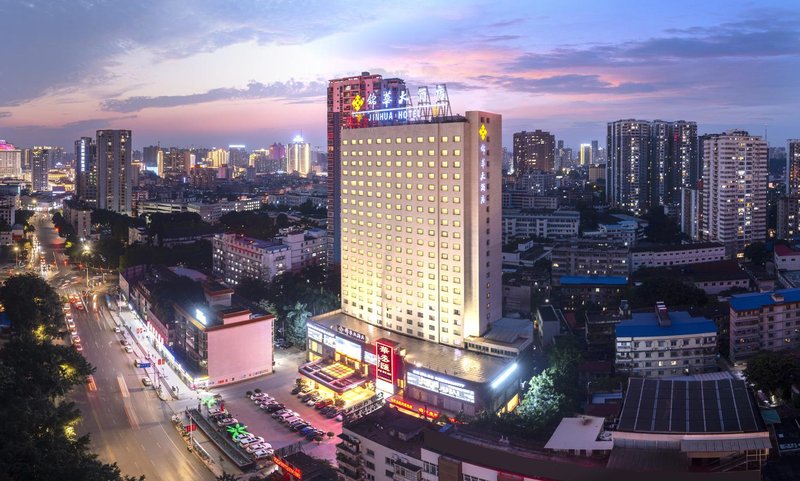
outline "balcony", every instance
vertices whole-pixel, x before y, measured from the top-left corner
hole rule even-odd
[[[352,444],[345,441],[342,441],[336,445],[337,449],[340,450],[344,451],[351,454],[355,456],[360,454],[360,453],[356,447]]]
[[[339,463],[340,467],[343,466],[347,466],[351,469],[358,472],[361,467],[361,461],[352,458],[348,456],[337,453],[336,458]]]
[[[344,477],[345,481],[363,481],[363,475],[361,470],[354,470],[345,465],[339,465],[339,474]]]

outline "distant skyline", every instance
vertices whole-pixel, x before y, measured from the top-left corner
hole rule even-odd
[[[132,129],[135,149],[160,142],[162,146],[224,146],[241,143],[252,149],[289,141],[300,132],[315,148],[325,146],[325,90],[328,79],[368,72],[404,78],[412,90],[421,85],[447,83],[454,113],[483,109],[504,115],[503,144],[510,148],[514,131],[542,129],[553,133],[572,147],[596,139],[604,147],[606,122],[625,118],[697,121],[700,134],[737,128],[767,136],[771,146],[785,146],[786,139],[800,137],[800,3],[776,1],[677,1],[666,3],[611,1],[600,4],[593,0],[549,2],[430,1],[419,4],[313,0],[301,3],[278,1],[143,0],[138,2],[90,0],[71,1],[7,0],[3,6],[3,40],[0,44],[0,138],[20,146],[47,144],[70,148],[75,139],[104,128]]]

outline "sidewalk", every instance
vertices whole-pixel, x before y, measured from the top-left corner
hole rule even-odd
[[[137,315],[127,308],[123,309],[113,305],[120,310],[110,310],[112,318],[119,327],[126,330],[128,334],[142,353],[151,360],[151,368],[146,370],[149,376],[158,375],[158,380],[153,379],[155,384],[159,383],[164,386],[162,390],[176,400],[189,399],[197,399],[196,393],[185,383],[183,379],[175,370],[162,353],[159,352],[148,333],[145,325]],[[157,360],[161,358],[165,359],[165,364],[157,365]],[[136,332],[141,328],[141,333]]]

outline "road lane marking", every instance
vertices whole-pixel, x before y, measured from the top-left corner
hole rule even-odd
[[[129,400],[126,400],[124,408],[127,417],[130,425],[134,430],[139,430],[139,421],[137,417],[134,409],[131,404]]]
[[[123,374],[118,374],[117,378],[119,386],[120,386],[121,393],[123,398],[128,398],[129,396],[129,392],[123,376],[121,375]]]

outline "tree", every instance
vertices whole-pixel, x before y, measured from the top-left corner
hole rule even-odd
[[[235,475],[222,471],[224,472],[220,475],[216,477],[217,481],[237,481],[238,479]],[[250,478],[251,481],[255,478]]]
[[[759,241],[747,245],[744,249],[744,255],[752,264],[760,266],[765,265],[766,261],[770,259],[771,253],[764,242]]]
[[[57,335],[64,323],[64,317],[61,300],[55,292],[44,279],[33,273],[27,273],[20,275],[15,275],[6,280],[0,288],[0,302],[4,305],[6,313],[16,333],[21,336],[51,337]]]
[[[671,218],[665,215],[663,207],[658,206],[650,209],[643,218],[648,221],[648,225],[644,231],[646,237],[649,242],[660,244],[679,244],[686,236],[682,233],[679,224]]]
[[[762,351],[748,360],[744,374],[747,380],[758,388],[766,392],[775,394],[779,397],[783,398],[788,394],[792,384],[800,379],[800,366],[797,359],[784,352]]]
[[[286,321],[285,337],[291,342],[297,345],[305,345],[307,324],[307,320],[311,314],[304,303],[298,302],[287,312],[285,317]]]
[[[632,308],[654,307],[657,301],[663,301],[669,306],[702,306],[708,304],[708,297],[703,290],[696,287],[679,279],[667,278],[652,278],[644,280],[641,284],[630,289],[628,295],[628,299]]]
[[[0,447],[0,469],[3,479],[39,481],[57,479],[87,481],[130,481],[135,478],[123,476],[116,464],[104,464],[89,450],[90,440],[88,436],[76,437],[74,428],[81,416],[74,403],[65,400],[74,387],[84,384],[93,367],[71,346],[52,345],[46,334],[32,336],[17,323],[13,326],[17,332],[0,349],[0,397],[3,401],[3,408],[0,412]],[[0,297],[13,319],[23,313],[31,317],[23,320],[29,326],[52,318],[52,303],[60,313],[61,308],[57,293],[41,279],[35,282],[27,276],[14,276],[20,279],[9,278],[0,290]]]
[[[518,407],[519,416],[533,429],[540,429],[553,423],[554,419],[559,419],[566,403],[566,396],[556,386],[556,374],[554,368],[548,368],[532,378],[529,383],[529,387]]]

